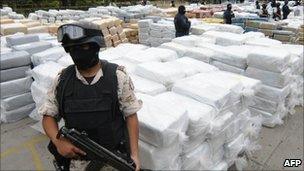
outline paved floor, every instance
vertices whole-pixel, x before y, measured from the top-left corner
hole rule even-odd
[[[51,159],[49,152],[45,148],[49,140],[45,136],[31,128],[29,125],[33,125],[35,122],[28,118],[16,123],[8,124],[1,124],[1,166],[0,170],[53,170],[52,164],[50,163]],[[284,125],[278,126],[274,128],[263,128],[260,136],[259,143],[261,145],[261,149],[249,157],[248,165],[244,170],[303,170],[303,165],[298,168],[283,168],[283,162],[287,159],[301,159],[303,162],[303,108],[297,108],[296,114],[287,118]]]

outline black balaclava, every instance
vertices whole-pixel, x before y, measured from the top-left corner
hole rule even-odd
[[[231,11],[232,9],[232,5],[230,4],[227,5],[227,10]]]
[[[179,14],[183,14],[183,16],[186,12],[186,10],[185,6],[181,5],[180,7],[179,5],[178,12]]]
[[[94,66],[99,62],[99,56],[98,56],[100,48],[97,44],[92,43],[88,43],[89,47],[88,49],[83,49],[81,46],[81,45],[74,46],[69,49],[69,53],[78,69],[83,70],[85,70]]]

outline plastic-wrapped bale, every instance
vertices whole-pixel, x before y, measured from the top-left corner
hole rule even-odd
[[[139,140],[139,156],[141,159],[141,168],[145,169],[156,170],[180,170],[181,168],[180,152],[181,150],[180,146],[177,143],[169,147],[156,147],[147,143],[143,141]]]
[[[31,84],[33,81],[31,77],[27,77],[19,79],[3,82],[0,84],[1,86],[1,99],[18,95],[29,92]]]
[[[253,50],[255,51],[250,51],[248,55],[247,62],[249,66],[257,68],[268,71],[281,73],[282,72],[288,68],[288,64],[290,60],[290,53],[287,52],[283,50],[278,49],[266,48],[260,48],[258,49]]]
[[[130,74],[134,73],[136,65],[136,64],[129,61],[125,59],[119,59],[117,60],[113,60],[109,62],[111,62],[121,66],[124,66],[129,74]]]
[[[57,63],[65,67],[68,67],[69,65],[73,65],[74,63],[70,55],[64,55],[66,56],[62,56],[59,60],[58,58]]]
[[[31,60],[32,60],[34,66],[37,66],[44,63],[48,61],[53,61],[55,62],[62,57],[68,55],[65,51],[63,47],[59,46],[60,47],[54,47],[38,53],[36,53],[31,56]]]
[[[187,49],[188,47],[175,43],[171,42],[167,42],[169,43],[164,43],[160,46],[158,47],[162,48],[169,49],[176,51],[179,57],[180,57],[184,56],[187,51]]]
[[[289,84],[282,88],[278,88],[269,86],[262,84],[259,91],[257,91],[256,95],[265,99],[267,99],[276,102],[281,102],[285,101],[285,98],[290,94],[291,90],[290,86]]]
[[[282,113],[273,113],[275,114],[269,113],[268,112],[258,109],[257,109],[253,107],[249,107],[249,109],[252,114],[252,115],[257,116],[261,116],[262,118],[262,123],[264,126],[271,127],[276,127],[274,126],[283,124],[283,120],[282,119],[287,113],[288,112]]]
[[[13,49],[17,51],[26,51],[31,55],[35,54],[36,53],[41,52],[48,49],[52,47],[52,44],[48,42],[33,42],[35,43],[30,43],[21,45],[13,46]]]
[[[211,60],[215,55],[214,51],[213,51],[209,49],[198,47],[187,47],[189,48],[185,49],[186,51],[184,55],[185,56],[187,56],[204,62],[209,63],[210,63]]]
[[[1,82],[3,82],[17,79],[26,77],[26,72],[30,70],[31,69],[30,66],[23,66],[19,67],[13,68],[2,70],[1,71]]]
[[[139,135],[139,139],[156,147],[168,147],[177,144],[181,144],[183,140],[182,134],[184,134],[188,126],[188,116],[186,111],[187,110],[180,106],[174,106],[173,104],[166,101],[155,100],[154,98],[148,95],[140,95],[139,97],[143,102],[143,106],[141,110],[137,112],[138,115],[140,131]]]
[[[5,112],[1,112],[1,121],[6,122],[4,123],[15,122],[24,118],[29,115],[32,110],[34,109],[35,105],[36,104],[30,104],[19,108],[18,109]]]
[[[63,66],[59,64],[52,61],[50,61],[43,64],[37,66],[31,71],[31,75],[34,79],[36,83],[37,80],[37,83],[41,86],[46,87],[44,88],[49,88],[52,84],[59,72],[61,72],[64,68]]]
[[[163,85],[159,83],[155,82],[149,80],[135,75],[131,75],[132,81],[134,85],[135,89],[135,92],[142,93],[150,95],[156,95],[166,91],[166,87]]]
[[[27,27],[23,24],[19,23],[11,23],[9,24],[1,24],[1,34],[4,35],[9,35],[14,34],[20,32],[25,33],[26,35],[27,31]]]
[[[250,45],[257,46],[261,46],[266,47],[268,46],[279,45],[283,43],[277,40],[275,40],[268,38],[253,38],[251,39],[247,39],[245,43],[245,44]]]
[[[232,97],[232,93],[230,90],[220,87],[220,86],[209,83],[202,82],[199,78],[204,76],[199,76],[202,74],[198,74],[193,76],[180,80],[173,85],[172,91],[176,93],[184,95],[195,99],[202,103],[210,105],[214,107],[219,111],[224,109],[225,107],[229,106],[233,103],[231,99]]]
[[[28,28],[28,32],[29,34],[38,33],[48,33],[49,31],[47,26],[35,26],[37,27],[32,27]]]
[[[178,57],[176,52],[172,50],[168,49],[156,48],[152,47],[141,51],[134,51],[127,54],[126,54],[124,58],[134,63],[140,63],[156,61],[161,62],[171,61],[177,59]]]
[[[275,102],[271,100],[269,100],[256,96],[254,96],[253,101],[254,102],[252,106],[251,104],[251,107],[262,110],[269,113],[282,113],[286,112],[285,101]]]
[[[0,55],[11,52],[12,50],[13,49],[6,47],[2,47],[1,45],[0,54]],[[1,41],[2,41],[2,40],[1,39]]]
[[[1,70],[12,68],[23,66],[26,66],[31,64],[30,54],[25,51],[14,51],[16,52],[11,52],[3,54],[1,54]]]
[[[188,35],[190,36],[186,36],[178,37],[173,39],[172,42],[180,44],[186,46],[192,46],[198,41],[202,40],[204,38],[194,35]]]
[[[289,68],[284,71],[281,73],[272,72],[263,70],[253,67],[248,67],[246,70],[245,75],[249,77],[257,79],[262,81],[262,83],[267,85],[279,88],[283,88],[290,83],[291,77],[291,71]]]
[[[228,32],[210,31],[208,31],[204,33],[203,36],[210,37],[214,37],[216,40],[216,44],[224,46],[235,45],[241,45],[245,43],[246,38],[243,36],[242,35]]]
[[[14,96],[7,98],[1,100],[1,112],[7,112],[13,110],[15,110],[21,107],[26,105],[31,104],[34,102],[32,96],[30,92]]]
[[[162,84],[165,86],[170,88],[174,82],[185,77],[186,76],[179,68],[173,67],[170,64],[157,62],[146,62],[148,63],[143,63],[138,65],[135,69],[135,74],[139,75],[140,76],[151,80]]]
[[[39,41],[39,37],[37,35],[33,35],[29,34],[30,35],[15,35],[6,37],[7,46],[10,47],[18,45],[30,43],[34,42],[38,42]]]
[[[173,67],[180,68],[180,69],[187,77],[190,76],[194,75],[198,73],[206,73],[211,72],[218,71],[218,68],[215,67],[209,64],[189,57],[183,57],[173,61],[167,62],[166,64],[170,65]]]
[[[244,75],[245,71],[246,70],[233,66],[217,61],[212,61],[211,64],[215,66],[221,70],[230,72],[242,75]]]
[[[161,100],[168,101],[176,105],[180,105],[186,109],[189,117],[189,125],[186,134],[188,137],[186,141],[184,142],[183,147],[183,153],[188,152],[199,146],[206,138],[207,133],[209,133],[211,126],[211,124],[215,116],[216,112],[214,108],[208,105],[199,102],[195,100],[188,97],[177,94],[173,92],[165,92],[155,96],[155,99],[160,99]]]

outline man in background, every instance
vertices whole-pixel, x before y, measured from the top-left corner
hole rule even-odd
[[[285,0],[284,3],[283,8],[282,6],[283,15],[283,19],[287,19],[287,18],[291,11],[289,8],[288,4],[288,0]]]
[[[225,10],[223,17],[224,19],[224,23],[227,24],[231,24],[232,22],[232,18],[236,17],[235,16],[232,10],[232,6],[233,5],[229,4],[227,6],[226,12]]]
[[[180,37],[182,36],[189,35],[189,31],[191,26],[191,23],[185,15],[186,11],[186,10],[185,6],[181,5],[178,9],[178,13],[176,15],[174,19],[174,23],[176,31],[176,37]]]

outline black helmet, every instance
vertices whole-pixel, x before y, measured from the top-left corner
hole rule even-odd
[[[78,45],[89,43],[92,43],[97,45],[101,48],[106,47],[103,35],[98,25],[91,22],[85,21],[83,20],[78,22],[67,24],[62,25],[58,28],[57,35],[58,42],[61,42],[63,47],[67,50],[68,47]]]

